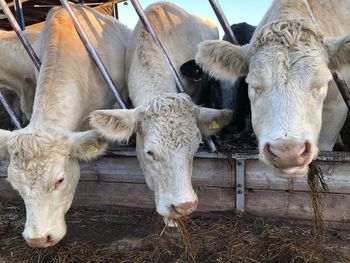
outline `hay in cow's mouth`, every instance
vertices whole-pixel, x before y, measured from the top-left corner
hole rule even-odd
[[[314,225],[315,243],[318,250],[322,244],[322,240],[324,236],[325,228],[326,227],[324,217],[324,205],[325,203],[323,199],[322,192],[329,190],[327,185],[324,179],[324,175],[322,171],[315,161],[312,161],[309,166],[308,179],[307,181],[310,189],[310,205],[313,211],[314,215]]]

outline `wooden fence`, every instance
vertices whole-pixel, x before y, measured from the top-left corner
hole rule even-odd
[[[310,207],[310,192],[305,178],[290,181],[274,176],[272,170],[257,160],[257,153],[212,154],[205,152],[200,152],[195,156],[193,174],[193,184],[199,198],[198,211],[221,211],[230,210],[235,211],[236,197],[244,200],[244,209],[246,213],[265,217],[312,220],[313,213]],[[82,175],[78,186],[73,205],[86,206],[106,206],[111,205],[144,208],[154,208],[153,194],[146,185],[134,149],[115,149],[106,156],[98,160],[87,163],[81,163]],[[318,163],[324,172],[326,181],[330,191],[323,194],[325,205],[325,218],[328,224],[339,225],[350,225],[350,156],[346,153],[329,152],[320,155]],[[8,160],[0,160],[0,201],[21,201],[20,197],[11,187],[6,178]],[[244,185],[242,195],[236,193],[237,162],[244,163]]]

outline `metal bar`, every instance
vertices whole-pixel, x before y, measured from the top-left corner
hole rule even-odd
[[[163,45],[154,30],[147,17],[138,0],[130,0],[134,8],[138,15],[146,30],[149,32],[153,39],[159,47],[166,60],[168,65],[169,65],[171,72],[175,80],[175,83],[178,90],[178,92],[183,93],[185,92],[184,87],[177,73],[175,68],[170,59]]]
[[[347,84],[345,80],[341,77],[340,77],[338,73],[334,72],[332,73],[333,77],[333,78],[340,92],[349,111],[350,111],[350,92]],[[312,21],[316,28],[318,28],[318,24],[316,19],[310,6],[307,0],[304,0],[308,13]]]
[[[240,214],[244,212],[245,208],[245,160],[243,159],[236,159],[236,207],[236,213]]]
[[[113,1],[112,5],[113,11],[113,16],[115,19],[119,19],[118,8],[118,3],[115,2],[117,1]]]
[[[127,108],[125,103],[124,103],[120,94],[113,82],[104,65],[102,61],[87,36],[80,23],[78,19],[72,10],[69,4],[64,0],[60,0],[61,3],[67,11],[71,17],[78,33],[85,46],[96,64],[104,78],[113,95],[122,109],[126,109]]]
[[[347,84],[345,80],[338,75],[338,73],[334,72],[332,73],[333,77],[333,78],[341,94],[348,109],[350,112],[350,92]]]
[[[5,0],[1,0],[0,3],[1,6],[3,11],[11,25],[13,29],[16,33],[23,45],[34,64],[38,71],[40,70],[41,63],[39,59],[31,45],[27,39],[24,33],[21,29],[13,15],[6,3]]]
[[[185,92],[184,87],[177,73],[175,68],[170,59],[164,47],[153,28],[148,19],[138,0],[130,0],[134,8],[138,15],[146,30],[149,32],[153,39],[160,49],[169,66],[172,75],[173,75],[178,92],[183,93]],[[217,152],[217,148],[213,142],[210,138],[206,137],[205,140],[211,152]]]
[[[16,128],[17,129],[21,129],[22,127],[19,121],[17,116],[16,115],[13,111],[8,103],[5,98],[3,92],[0,91],[0,100],[8,114],[9,114],[11,121]]]
[[[235,45],[239,45],[239,43],[232,30],[225,15],[224,14],[217,0],[209,0],[210,3],[221,25],[225,33],[228,38],[229,42],[230,42]]]
[[[16,16],[16,19],[19,24],[21,29],[24,30],[25,30],[25,22],[24,18],[22,5],[21,0],[14,0],[15,3],[14,4]]]

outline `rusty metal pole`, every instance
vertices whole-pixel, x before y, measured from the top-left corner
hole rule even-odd
[[[67,11],[71,17],[73,21],[75,27],[80,37],[89,53],[96,64],[107,84],[113,95],[122,109],[127,109],[126,105],[122,99],[122,98],[118,90],[113,82],[113,81],[107,71],[103,63],[93,46],[81,25],[78,19],[72,10],[69,4],[64,0],[60,0],[60,1],[62,5]]]
[[[5,1],[6,0],[0,0],[0,4],[2,9],[4,13],[11,25],[13,29],[16,33],[23,45],[34,64],[38,71],[40,70],[41,63],[39,59],[31,45],[26,37],[24,33],[21,29],[15,18],[11,12]]]
[[[209,2],[211,5],[227,37],[229,41],[230,42],[235,45],[240,45],[231,28],[226,17],[223,12],[217,0],[209,0]]]

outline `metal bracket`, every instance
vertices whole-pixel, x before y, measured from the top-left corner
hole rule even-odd
[[[236,163],[235,161],[236,167],[236,213],[240,214],[244,212],[245,208],[245,160],[243,159],[236,159]]]

